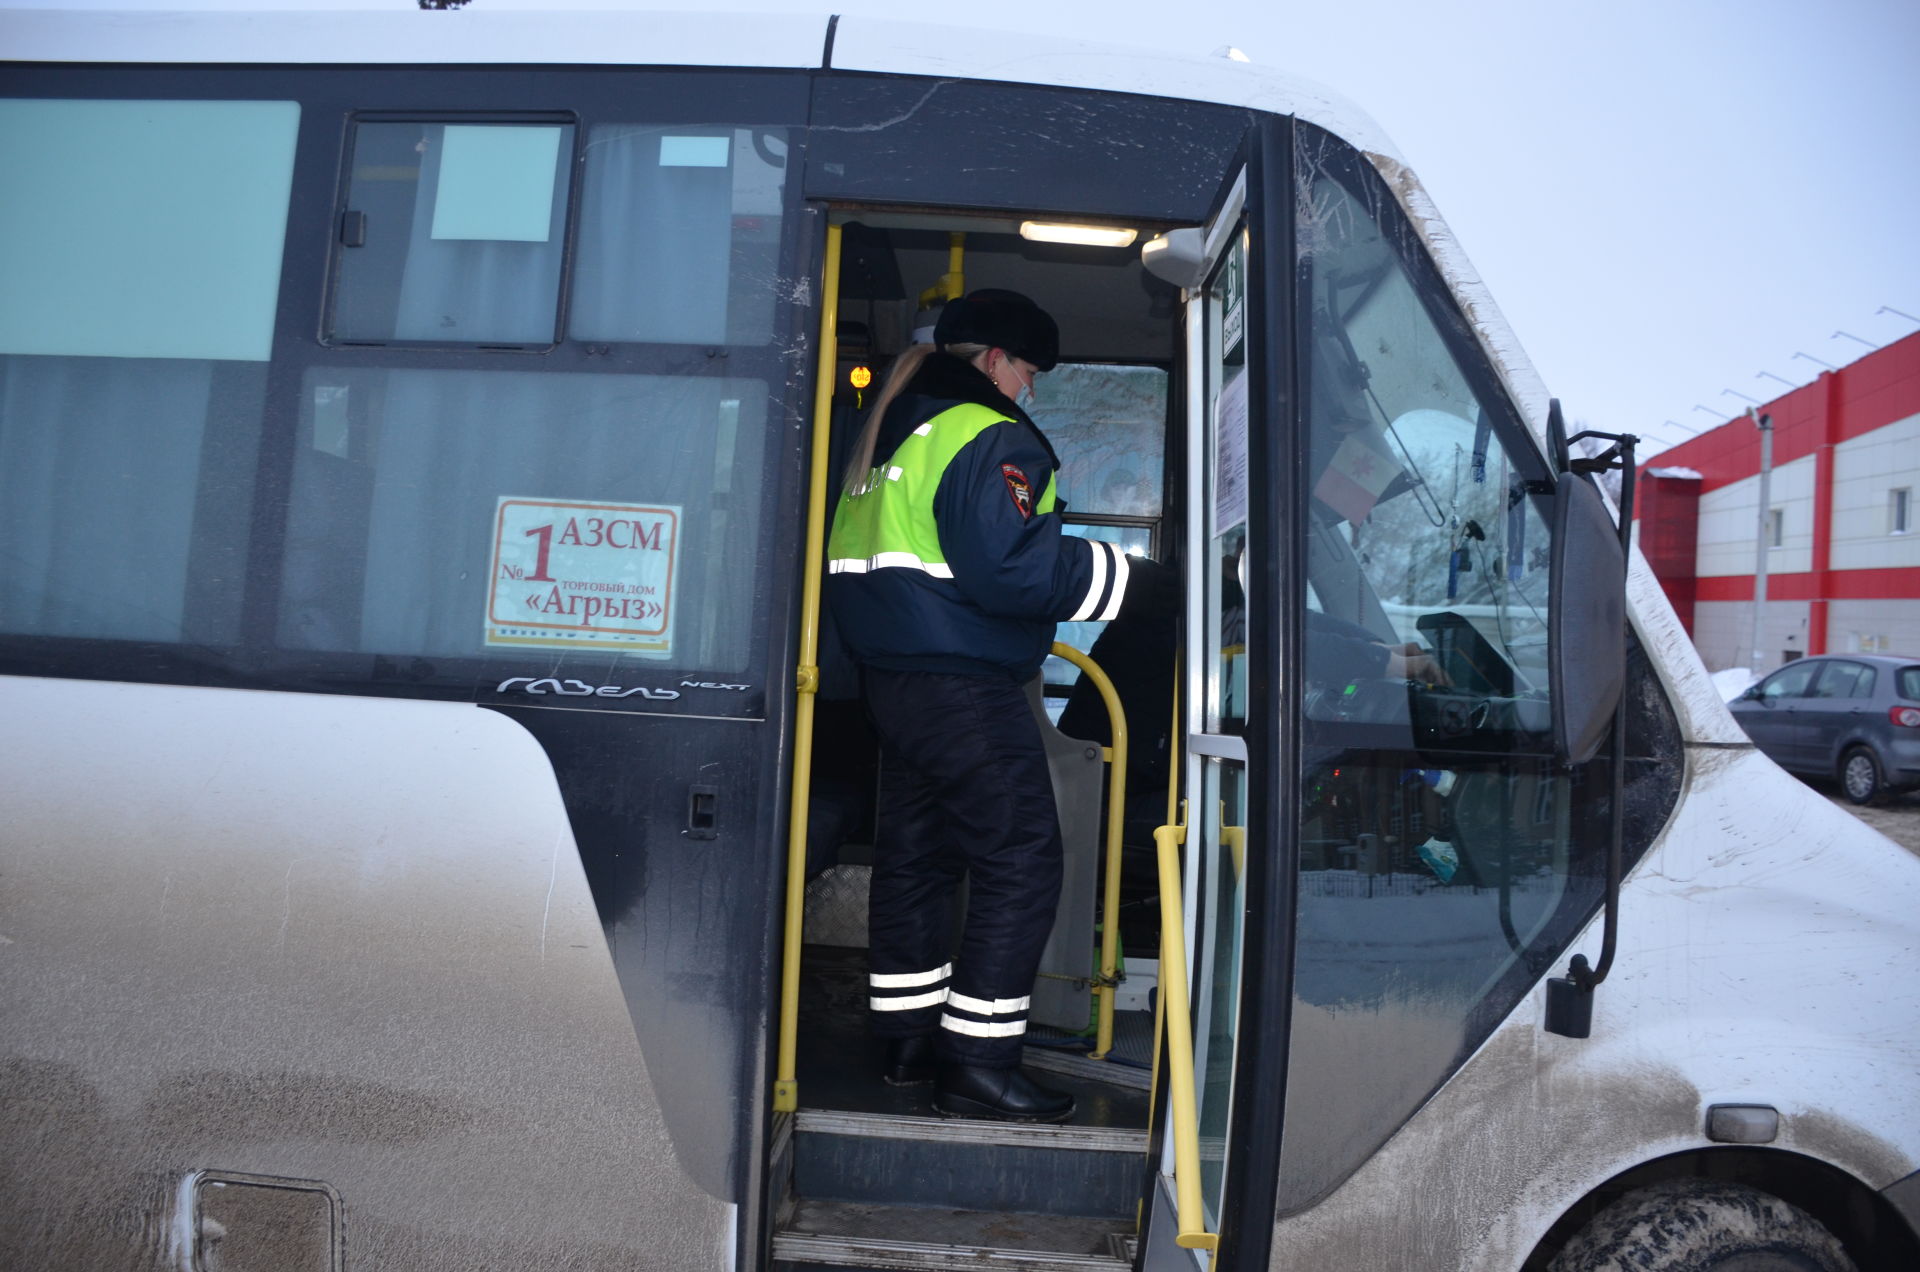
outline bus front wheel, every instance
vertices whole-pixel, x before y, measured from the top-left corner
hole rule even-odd
[[[1563,1248],[1549,1266],[1549,1272],[1774,1272],[1857,1272],[1837,1238],[1809,1215],[1781,1199],[1742,1184],[1683,1177],[1629,1192],[1604,1209]]]

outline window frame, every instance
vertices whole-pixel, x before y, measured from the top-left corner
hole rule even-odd
[[[377,348],[462,351],[475,350],[537,354],[550,352],[565,340],[571,287],[577,250],[587,128],[576,110],[475,112],[380,110],[352,111],[344,125],[341,160],[333,212],[335,232],[328,248],[329,256],[317,339],[322,347],[338,349]],[[362,127],[385,124],[419,124],[449,126],[477,126],[554,125],[573,129],[563,168],[568,183],[560,232],[562,240],[555,290],[551,340],[543,341],[433,341],[339,337],[333,330],[343,290],[343,280],[349,248],[343,241],[344,219],[352,209],[355,163]]]

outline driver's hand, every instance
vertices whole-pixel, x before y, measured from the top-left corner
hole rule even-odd
[[[1450,685],[1450,680],[1441,666],[1415,642],[1398,646],[1389,646],[1384,674],[1387,679],[1416,681],[1424,684],[1442,686]]]

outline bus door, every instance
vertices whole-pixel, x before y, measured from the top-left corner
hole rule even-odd
[[[1247,268],[1255,250],[1247,216],[1247,171],[1234,177],[1215,217],[1203,230],[1186,306],[1187,520],[1186,655],[1180,694],[1184,748],[1181,783],[1185,844],[1180,867],[1177,917],[1164,891],[1172,873],[1171,844],[1162,845],[1163,904],[1167,907],[1160,974],[1168,1038],[1164,1053],[1167,1095],[1160,1113],[1162,1150],[1146,1264],[1151,1269],[1201,1267],[1212,1258],[1225,1208],[1228,1119],[1234,1095],[1245,883],[1245,829],[1247,822],[1248,596],[1258,574],[1249,558],[1249,423],[1256,399],[1249,373],[1253,295]],[[1179,963],[1189,985],[1185,1012],[1180,1011]]]

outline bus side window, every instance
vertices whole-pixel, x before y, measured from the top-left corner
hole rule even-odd
[[[300,107],[292,101],[14,100],[0,101],[0,147],[8,186],[0,209],[0,470],[0,630],[17,635],[227,645],[237,636],[256,450],[278,301]]]
[[[336,343],[549,344],[555,341],[573,132],[571,124],[455,124],[428,122],[363,122],[356,125],[346,204],[341,221],[338,279],[329,334]]]
[[[487,657],[500,671],[477,678],[492,685],[577,650],[586,684],[632,688],[634,672],[609,670],[608,658],[703,670],[694,682],[737,685],[754,657],[771,428],[785,365],[774,339],[788,296],[775,287],[787,190],[784,129],[613,121],[587,127],[564,344],[549,357],[454,363],[426,349],[371,359],[339,347],[304,373],[277,633],[285,649],[440,660]],[[335,309],[371,340],[552,342],[556,335],[573,125],[358,123],[349,204],[367,212],[363,247],[338,246],[343,266]],[[708,692],[704,710],[733,714],[754,709],[744,686]],[[633,709],[655,698],[594,698]],[[404,231],[380,244],[381,217]],[[385,273],[354,266],[384,259]],[[492,559],[505,543],[523,553]],[[500,207],[488,192],[514,192]]]

